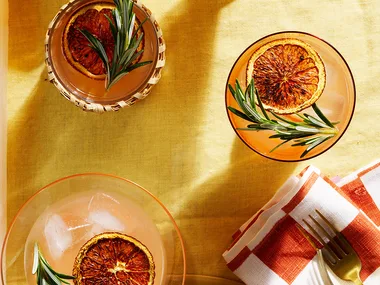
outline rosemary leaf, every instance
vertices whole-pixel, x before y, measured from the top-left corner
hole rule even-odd
[[[130,3],[133,4],[131,1],[126,1],[122,1],[122,14],[121,12],[122,18],[122,29],[125,34],[128,26],[129,21],[129,3]],[[129,40],[128,43],[129,45]],[[130,2],[128,3],[126,2]]]
[[[38,251],[38,247],[37,242],[34,247],[34,258],[32,272],[33,275],[36,274],[38,268],[38,264],[39,258],[38,259],[39,254]]]
[[[50,280],[51,281],[55,283],[53,284],[61,285],[61,281],[50,271],[47,265],[43,262],[40,263],[43,269],[46,273],[48,276]]]
[[[120,0],[114,0],[114,2],[118,11],[122,10],[121,9],[121,5]]]
[[[280,120],[281,121],[276,122],[279,124],[287,128],[294,129],[296,128],[296,126],[292,124],[289,124],[288,122]]]
[[[244,104],[244,99],[242,97],[241,91],[236,90],[235,98],[239,106],[246,115],[251,118],[252,117],[250,113],[246,108]]]
[[[109,22],[112,33],[114,40],[116,40],[117,34],[117,30],[115,25],[111,19],[108,15],[104,14],[104,15],[108,21]]]
[[[321,131],[313,127],[297,126],[296,125],[296,130],[304,132],[318,133]]]
[[[326,137],[322,137],[318,140],[317,140],[313,143],[307,147],[307,149],[302,153],[300,157],[302,158],[306,155],[313,149],[324,142],[331,138],[333,136],[328,136]]]
[[[143,38],[143,34],[141,34],[138,39],[131,48],[131,49],[136,50],[137,50],[137,49],[141,42]],[[131,53],[127,58],[126,63],[128,64],[134,53]]]
[[[135,23],[135,19],[136,15],[134,13],[131,19],[131,23],[130,21],[129,26],[130,24],[128,33],[128,37],[131,41],[132,37],[134,28],[134,24],[133,27],[131,24],[132,22]]]
[[[137,58],[144,52],[142,51],[139,52],[134,54],[131,59],[129,59],[128,63],[131,62],[132,62]]]
[[[89,32],[87,30],[83,30],[79,29],[79,30],[87,39],[90,43],[91,45],[90,47],[98,54],[100,58],[103,62],[106,67],[108,67],[109,63],[108,57],[104,48],[98,39]]]
[[[296,123],[286,119],[285,118],[278,115],[272,111],[271,110],[271,114],[278,119],[291,125],[295,126],[298,124]]]
[[[122,33],[117,33],[116,41],[115,46],[115,52],[113,57],[116,58],[116,61],[119,54],[120,54],[121,50],[120,43],[121,45],[121,39]]]
[[[136,64],[130,66],[123,70],[125,71],[129,72],[128,73],[132,71],[133,70],[138,68],[149,64],[153,62],[151,61],[147,61],[143,62],[140,62]]]
[[[245,97],[239,82],[237,79],[235,83],[236,91],[237,95],[239,95],[241,100],[244,101]]]
[[[237,130],[248,131],[259,131],[264,130],[262,131],[268,130],[268,129],[257,127],[259,128],[237,128]]]
[[[235,90],[234,90],[232,85],[230,84],[228,84],[228,87],[235,100],[238,100],[236,98],[236,94]]]
[[[230,111],[236,115],[248,121],[252,121],[251,118],[246,115],[240,111],[232,107],[229,106],[227,107],[229,111]]]
[[[113,80],[108,86],[109,89],[113,87],[113,85],[114,85],[127,74],[130,73],[125,71],[123,72],[119,72],[119,74],[113,77],[115,78]]]
[[[263,114],[267,120],[270,120],[268,115],[264,107],[260,98],[260,96],[257,96],[257,100],[259,104],[261,110]],[[253,84],[253,81],[251,81],[251,84]]]
[[[308,139],[303,139],[297,140],[296,139],[297,143],[291,145],[294,146],[301,146],[308,145],[314,142],[320,138],[321,137],[315,137]]]
[[[33,275],[36,275],[36,280],[38,285],[42,284],[51,285],[62,285],[62,283],[71,284],[64,280],[72,280],[76,278],[76,277],[59,273],[52,269],[51,267],[40,251],[37,242],[34,246],[34,260],[32,272]]]
[[[286,140],[281,143],[277,145],[277,146],[270,150],[270,154],[271,153],[283,145],[289,142],[291,140]]]
[[[246,128],[237,128],[237,130],[246,131],[262,131],[264,130],[276,132],[268,138],[272,139],[278,139],[283,141],[270,151],[272,152],[288,142],[293,141],[292,147],[306,147],[300,158],[303,157],[313,149],[337,134],[339,132],[332,123],[327,124],[328,120],[320,111],[315,104],[312,106],[320,119],[314,117],[308,114],[302,115],[298,113],[296,115],[303,120],[300,122],[291,121],[271,111],[268,113],[265,109],[261,101],[260,97],[252,79],[252,80],[244,92],[238,80],[235,83],[235,89],[231,84],[227,85],[230,91],[241,110],[238,110],[230,106],[227,107],[229,111],[243,119],[255,124],[248,124]],[[273,115],[273,119],[269,118],[269,114]],[[259,104],[259,108],[255,107]],[[257,103],[255,99],[256,95]]]
[[[132,48],[128,48],[130,49],[125,50],[122,55],[120,59],[120,63],[121,65],[125,65],[126,62],[128,57],[131,56],[129,55],[134,53],[134,50]]]
[[[115,10],[113,10],[113,14],[115,21],[118,33],[119,32],[120,32],[122,28],[121,20],[120,9],[118,8]]]
[[[152,61],[147,61],[136,64],[133,64],[133,61],[140,57],[144,50],[138,51],[139,46],[142,41],[144,36],[143,32],[137,37],[137,33],[141,30],[142,26],[148,18],[145,19],[135,28],[136,19],[136,15],[133,11],[134,4],[134,0],[114,0],[115,8],[112,12],[112,19],[106,15],[115,43],[112,62],[108,57],[104,46],[96,37],[86,30],[80,30],[90,43],[90,47],[96,52],[102,61],[106,70],[106,89],[108,90],[113,86],[124,76],[136,68],[152,63]]]
[[[333,128],[334,126],[327,118],[318,107],[315,102],[312,106],[313,109],[320,119],[324,122],[330,127]]]
[[[307,118],[302,115],[303,114],[297,113],[295,114],[303,120],[303,121],[307,121]]]
[[[256,111],[255,95],[254,86],[254,80],[252,77],[252,80],[250,84],[249,83],[249,88],[250,92],[249,93],[250,97],[250,101],[252,108]]]
[[[291,134],[287,135],[283,134],[276,134],[269,137],[272,138],[280,138],[282,140],[293,140],[308,137],[314,136],[316,134],[314,133],[302,133],[298,132],[296,133],[292,133],[291,131],[287,131]]]
[[[275,130],[277,126],[274,124],[272,124],[268,122],[263,122],[265,123],[260,124],[260,126],[266,129],[273,130]]]
[[[135,30],[132,36],[132,39],[135,39],[138,32],[142,27],[144,23],[149,19],[147,18],[143,20]]]
[[[243,102],[244,106],[251,116],[255,122],[259,123],[261,120],[261,118],[255,110],[250,107],[252,106],[250,106],[245,102]]]
[[[251,124],[246,126],[249,128],[254,129],[258,129],[265,130],[265,128],[264,128],[258,124]]]
[[[58,277],[64,279],[73,280],[76,278],[73,276],[67,275],[59,273],[54,271],[54,272]],[[62,280],[61,280],[63,282],[67,282]]]
[[[327,128],[331,127],[327,125],[323,122],[317,119],[310,115],[305,115],[310,122],[318,127]]]
[[[290,135],[292,134],[288,131],[279,129],[275,129],[276,132],[281,135]]]

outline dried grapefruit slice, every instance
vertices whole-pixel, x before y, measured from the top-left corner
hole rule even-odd
[[[324,89],[326,82],[326,74],[324,64],[317,52],[308,44],[298,39],[286,39],[272,41],[262,46],[254,52],[249,61],[247,71],[247,84],[253,78],[261,100],[265,109],[274,111],[279,114],[290,114],[298,112],[310,106],[319,99]]]
[[[112,10],[116,7],[109,3],[99,3],[95,4],[90,4],[85,6],[72,15],[65,28],[63,39],[63,51],[68,62],[79,71],[89,77],[95,79],[104,79],[106,71],[103,63],[97,54],[89,45],[88,41],[78,29],[83,29],[88,31],[99,39],[105,48],[109,61],[112,61],[115,43],[107,16],[112,20]],[[143,39],[136,52],[141,51],[144,47],[145,41]],[[135,29],[140,25],[136,18]],[[143,32],[142,27],[138,32],[139,37]],[[141,56],[133,62],[138,62],[141,58]]]
[[[81,249],[76,258],[73,270],[73,275],[77,278],[73,281],[77,285],[113,285],[117,284],[124,285],[150,285],[154,284],[155,271],[155,267],[152,254],[149,251],[141,242],[132,237],[118,233],[104,233],[94,237],[85,244]]]

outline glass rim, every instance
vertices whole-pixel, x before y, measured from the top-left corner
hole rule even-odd
[[[162,208],[164,210],[171,221],[174,227],[181,244],[181,252],[182,250],[184,268],[182,280],[182,285],[185,285],[187,263],[186,262],[186,252],[184,244],[184,241],[179,228],[175,220],[168,209],[165,206],[156,196],[146,189],[138,184],[130,180],[116,175],[94,172],[90,172],[88,173],[83,173],[75,174],[63,177],[50,183],[43,187],[35,193],[22,205],[13,218],[10,224],[3,241],[2,246],[0,260],[0,266],[1,270],[0,275],[2,284],[6,285],[5,281],[5,277],[3,273],[4,259],[6,246],[8,242],[9,237],[13,227],[22,211],[26,208],[29,203],[34,200],[37,196],[51,187],[63,181],[69,180],[73,178],[79,177],[92,176],[97,176],[117,179],[131,184],[137,187],[144,192],[153,198]]]
[[[56,26],[67,11],[69,9],[78,2],[82,2],[87,0],[72,0],[60,7],[58,11],[52,19],[48,27],[45,39],[45,64],[48,69],[49,81],[54,84],[60,93],[67,99],[87,111],[91,111],[84,108],[84,105],[92,105],[96,111],[101,112],[96,106],[102,106],[106,112],[114,109],[119,110],[115,106],[125,107],[127,105],[131,105],[136,101],[142,100],[134,95],[139,94],[150,93],[151,85],[155,85],[159,80],[161,76],[156,75],[158,69],[160,74],[165,63],[161,66],[159,66],[161,54],[164,54],[165,59],[165,43],[163,48],[161,48],[162,45],[160,39],[164,42],[161,29],[156,19],[147,7],[139,2],[134,1],[134,6],[142,12],[150,23],[154,31],[154,40],[151,40],[157,44],[157,50],[154,56],[153,64],[155,65],[148,74],[146,79],[139,84],[139,87],[133,92],[127,96],[117,99],[106,101],[99,101],[94,98],[83,98],[75,94],[68,89],[56,71],[56,67],[51,60],[51,42],[53,35]],[[94,0],[97,2],[103,2],[113,4],[112,0]],[[72,97],[74,97],[77,102],[73,102]],[[155,83],[149,83],[154,79]]]
[[[352,120],[354,113],[356,105],[356,86],[352,71],[347,62],[341,53],[331,44],[325,40],[319,37],[307,32],[298,31],[294,30],[285,31],[276,32],[262,37],[255,41],[246,48],[238,57],[235,61],[228,75],[225,90],[225,104],[227,116],[232,128],[241,141],[248,147],[256,153],[264,157],[275,161],[284,162],[299,162],[309,160],[318,156],[326,152],[332,148],[343,136],[347,130]],[[336,140],[327,148],[321,152],[309,157],[289,160],[276,158],[270,156],[262,153],[250,146],[239,133],[235,128],[232,122],[230,114],[228,109],[227,102],[227,98],[229,90],[228,86],[231,75],[236,65],[242,56],[253,46],[259,42],[269,37],[278,35],[280,34],[301,34],[309,36],[321,41],[326,44],[334,50],[339,56],[343,61],[349,72],[350,76],[353,86],[353,106],[351,112],[350,117],[346,125]]]

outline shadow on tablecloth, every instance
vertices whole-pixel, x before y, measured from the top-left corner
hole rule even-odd
[[[263,157],[250,150],[240,139],[236,138],[231,153],[225,157],[231,161],[229,167],[222,172],[213,174],[212,178],[203,183],[184,198],[180,213],[175,213],[178,217],[179,222],[187,247],[189,268],[197,274],[211,275],[226,278],[237,279],[228,269],[222,255],[232,242],[232,234],[265,204],[292,173],[298,163],[280,162],[271,160]],[[191,255],[192,251],[197,252],[198,256]]]

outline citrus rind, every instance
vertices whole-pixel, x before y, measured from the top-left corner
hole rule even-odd
[[[284,38],[266,43],[255,51],[252,55],[248,63],[247,72],[247,86],[253,78],[261,100],[265,109],[280,114],[291,114],[296,113],[310,106],[317,101],[323,92],[326,84],[326,73],[324,63],[319,55],[309,44],[297,39]],[[303,65],[307,66],[308,70],[299,70],[296,74],[295,69],[299,68]],[[299,74],[304,72],[305,77],[310,76],[311,70],[313,78],[300,78]],[[281,85],[289,81],[294,89]],[[291,52],[301,54],[300,58],[295,54],[288,54]],[[312,85],[313,92],[309,92],[308,88]],[[292,77],[298,79],[293,81]],[[302,85],[308,87],[303,89]],[[284,89],[279,91],[280,88]]]
[[[77,70],[88,77],[97,80],[104,80],[106,77],[105,71],[101,74],[95,74],[91,72],[84,66],[74,58],[72,53],[70,49],[70,45],[69,40],[70,29],[75,23],[79,16],[83,15],[91,9],[101,12],[102,10],[107,9],[111,10],[115,9],[115,5],[109,3],[103,2],[93,4],[89,4],[83,7],[74,13],[66,25],[63,35],[62,40],[62,46],[65,57],[69,64]],[[144,37],[136,51],[138,52],[144,49],[145,40]],[[136,17],[135,25],[135,29],[139,28],[140,22]],[[139,36],[143,33],[143,28],[142,26],[136,35]],[[135,59],[133,63],[137,63],[141,59],[142,55]],[[98,58],[98,55],[95,56]],[[113,49],[112,52],[113,55]]]
[[[83,276],[82,273],[81,266],[83,259],[87,256],[88,252],[92,249],[92,247],[98,244],[99,242],[107,240],[120,239],[129,243],[131,243],[145,254],[149,262],[149,268],[148,272],[149,276],[149,282],[143,285],[153,285],[155,276],[155,265],[152,254],[147,247],[138,240],[130,236],[123,234],[115,232],[108,233],[103,233],[96,236],[91,239],[84,244],[80,250],[75,260],[73,271],[73,276],[77,278],[74,281],[74,285],[82,285]],[[119,266],[119,259],[117,262],[117,266]],[[140,284],[135,281],[136,285]]]

